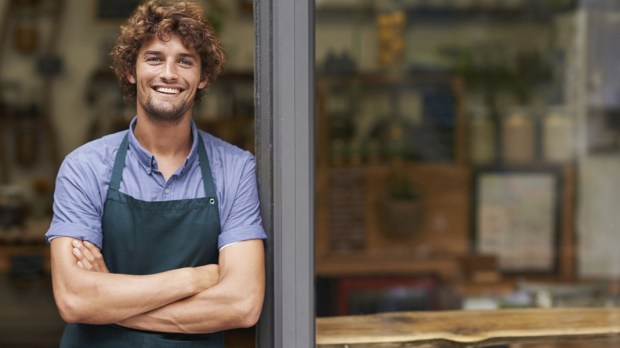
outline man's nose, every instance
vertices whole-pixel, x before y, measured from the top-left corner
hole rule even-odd
[[[174,80],[178,77],[177,72],[177,67],[174,61],[166,61],[166,62],[163,69],[162,68],[161,75],[160,75],[163,80]]]

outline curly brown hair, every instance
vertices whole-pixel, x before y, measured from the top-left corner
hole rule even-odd
[[[128,81],[127,74],[134,74],[138,53],[143,44],[155,34],[161,41],[169,41],[172,34],[178,34],[186,47],[192,47],[198,52],[201,62],[201,79],[207,78],[208,83],[212,83],[221,72],[224,61],[224,54],[220,41],[215,35],[214,31],[207,21],[200,6],[194,3],[186,1],[152,0],[139,6],[128,19],[126,25],[121,26],[121,32],[111,53],[112,61],[112,67],[120,83],[124,98],[132,104],[136,102],[137,92],[136,85]],[[204,88],[196,91],[195,102],[199,102],[204,92]]]

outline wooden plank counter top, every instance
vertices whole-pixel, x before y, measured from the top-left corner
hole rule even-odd
[[[620,335],[620,308],[558,308],[556,309],[509,309],[485,311],[444,311],[422,312],[399,312],[358,316],[329,317],[317,319],[317,346],[323,348],[348,347],[418,347],[428,343],[427,347],[473,347],[504,343],[556,339],[597,338]]]

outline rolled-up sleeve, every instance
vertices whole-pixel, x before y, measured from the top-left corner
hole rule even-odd
[[[57,237],[72,237],[77,239],[86,240],[102,248],[102,237],[101,218],[103,209],[98,187],[100,178],[96,177],[86,160],[80,156],[69,155],[62,163],[56,181],[56,186],[54,195],[53,214],[51,225],[46,234],[48,242]]]
[[[232,186],[225,189],[229,195],[225,201],[232,206],[225,208],[225,221],[221,221],[222,229],[218,243],[220,249],[232,243],[246,240],[257,239],[266,239],[267,237],[263,228],[260,212],[260,206],[257,185],[255,167],[255,162],[253,156],[246,154],[236,166],[235,170],[240,172],[232,177],[238,177],[238,181],[231,182]]]

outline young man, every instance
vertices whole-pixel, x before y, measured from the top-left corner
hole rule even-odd
[[[253,158],[250,154],[197,129],[192,119],[192,106],[199,100],[204,88],[216,78],[223,62],[222,50],[197,5],[186,2],[153,0],[140,6],[123,27],[112,54],[115,70],[127,99],[136,105],[137,114],[126,131],[110,135],[82,146],[67,156],[59,171],[54,199],[54,219],[46,235],[51,244],[52,274],[54,294],[61,316],[68,322],[60,347],[223,347],[222,330],[253,326],[259,317],[264,295],[264,268],[263,241],[266,237],[261,224]]]

